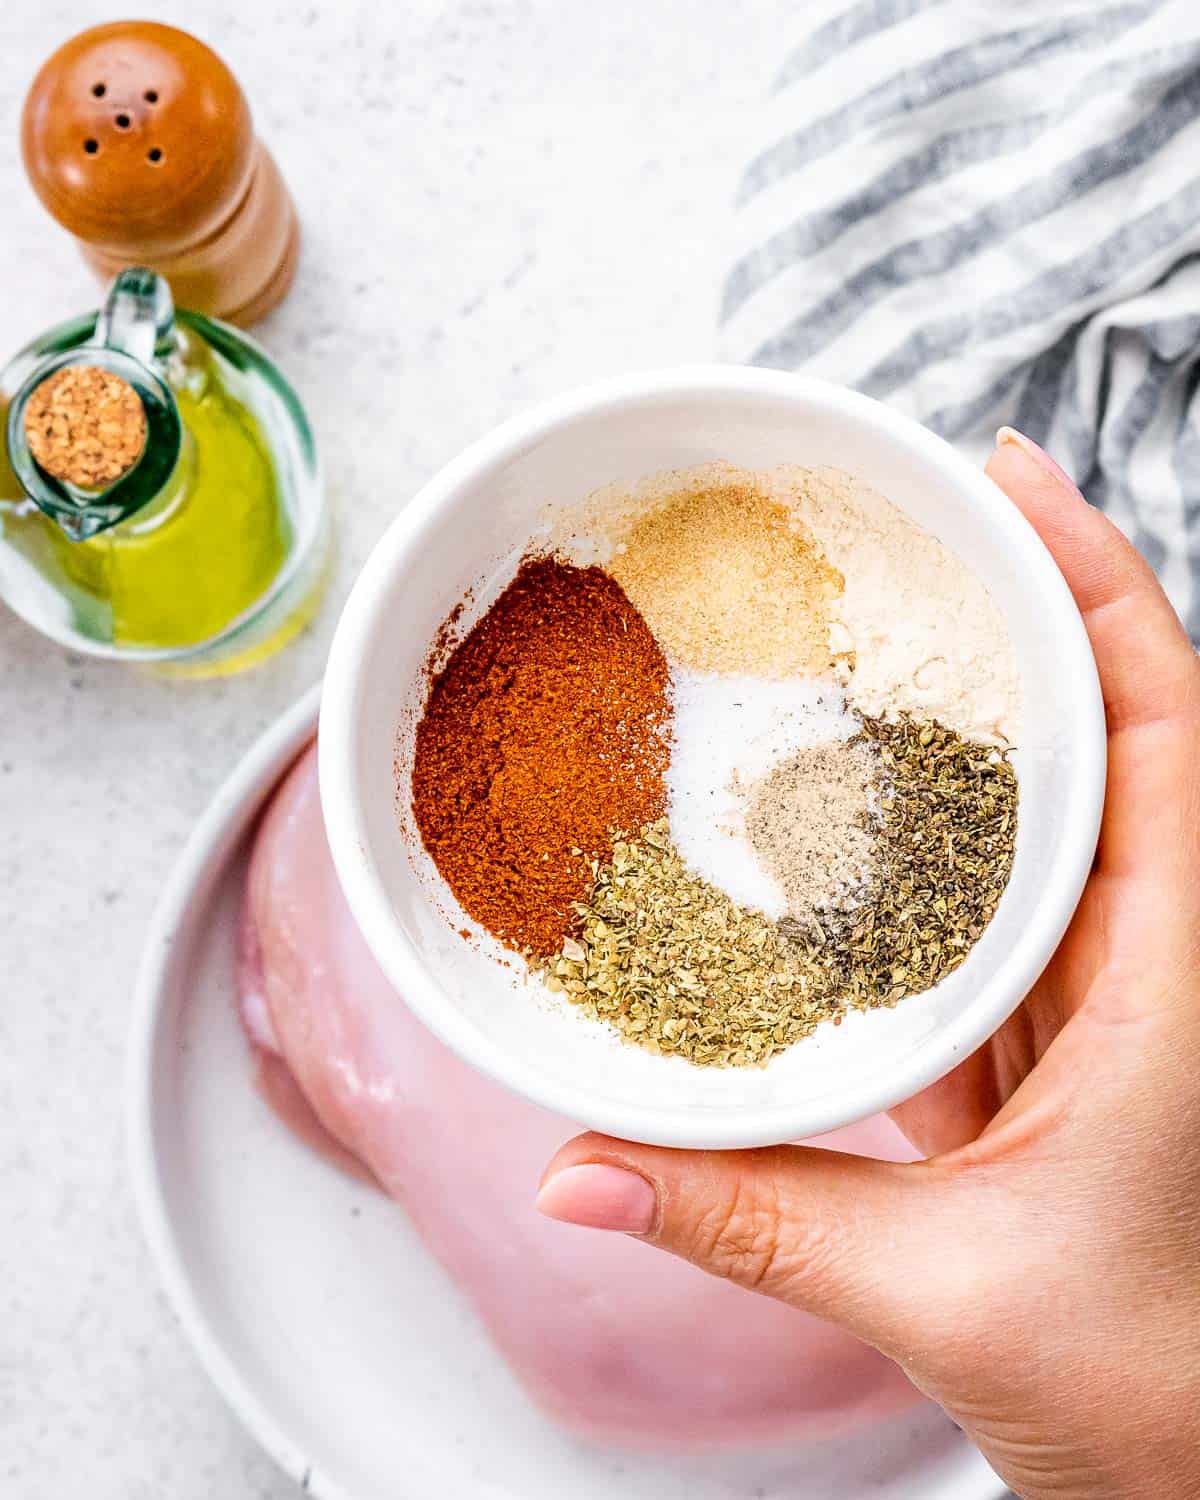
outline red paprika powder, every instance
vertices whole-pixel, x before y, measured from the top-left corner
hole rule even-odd
[[[412,788],[414,814],[425,846],[465,911],[509,947],[543,956],[557,953],[574,917],[572,903],[586,895],[591,879],[590,860],[610,857],[614,830],[631,833],[664,814],[670,743],[671,705],[668,665],[655,639],[616,581],[598,567],[579,568],[548,556],[525,559],[515,578],[434,676],[416,735]]]

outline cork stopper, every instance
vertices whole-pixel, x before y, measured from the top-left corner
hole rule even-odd
[[[63,367],[40,383],[30,395],[24,414],[24,434],[37,465],[52,478],[82,489],[99,489],[109,486],[134,467],[144,450],[147,431],[146,415],[140,398],[126,381],[107,370],[84,364]]]

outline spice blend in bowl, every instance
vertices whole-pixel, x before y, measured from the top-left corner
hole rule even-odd
[[[1000,613],[964,565],[887,501],[839,472],[780,469],[756,474],[713,465],[594,498],[570,528],[524,556],[511,583],[453,647],[454,617],[437,634],[411,770],[411,811],[424,846],[463,912],[527,962],[548,993],[637,1047],[709,1067],[757,1066],[849,1012],[894,1004],[930,989],[965,960],[995,913],[1013,865],[1019,788],[1009,754],[1019,721],[1015,664]]]
[[[1018,510],[975,465],[899,413],[834,385],[778,372],[717,367],[639,374],[562,396],[486,435],[404,505],[357,579],[336,631],[325,677],[320,736],[321,803],[339,878],[367,944],[404,1003],[462,1058],[530,1100],[600,1131],[666,1146],[737,1148],[807,1138],[888,1108],[946,1074],[1010,1016],[1059,943],[1092,863],[1104,786],[1104,721],[1094,663],[1079,613],[1050,555]],[[454,653],[486,620],[527,562],[601,573],[645,627],[666,664],[660,802],[558,831],[567,854],[552,899],[528,905],[520,919],[481,907],[490,886],[477,877],[473,917],[442,871],[454,834],[436,859],[418,826],[413,790],[452,786],[451,760],[421,783],[418,735]],[[698,957],[637,909],[618,908],[627,949],[599,930],[623,880],[657,877],[677,856],[696,911],[723,910],[734,929],[716,960],[760,930],[771,968],[747,953],[707,1020],[726,1029],[703,1038],[693,1024]],[[929,785],[914,804],[875,722],[941,759],[918,769]],[[769,516],[770,557],[747,557],[728,515]],[[898,828],[919,809],[924,843],[907,875],[893,845]],[[699,530],[655,551],[646,546],[669,510],[693,515]],[[942,781],[972,783],[954,805],[979,815],[947,829]],[[679,970],[645,1003],[644,968],[670,960]],[[720,623],[730,655],[697,657]],[[723,520],[732,545],[717,567],[711,539]],[[606,674],[586,651],[579,681],[589,688]],[[771,572],[791,569],[804,589],[771,589]],[[755,989],[771,993],[771,1014],[747,1017]],[[689,602],[698,616],[679,634],[670,616]],[[987,881],[966,873],[960,858],[985,861]],[[667,842],[656,851],[645,835],[665,822]],[[777,963],[793,985],[765,982]]]

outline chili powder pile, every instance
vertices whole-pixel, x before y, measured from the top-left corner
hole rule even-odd
[[[512,582],[436,673],[417,729],[412,784],[413,811],[425,846],[464,910],[509,947],[545,957],[557,954],[575,919],[573,904],[586,896],[592,880],[591,862],[611,857],[613,830],[635,831],[665,814],[665,778],[670,752],[671,699],[668,665],[653,635],[618,583],[599,567],[578,567],[544,556],[525,559]]]

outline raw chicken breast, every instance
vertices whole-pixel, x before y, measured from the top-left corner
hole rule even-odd
[[[896,1366],[822,1321],[720,1282],[631,1238],[549,1222],[532,1208],[540,1173],[558,1146],[579,1128],[515,1097],[460,1062],[412,1017],[376,967],[344,903],[327,847],[319,802],[314,748],[292,768],[264,818],[251,859],[243,927],[241,1013],[259,1058],[261,1087],[275,1108],[304,1138],[377,1181],[403,1208],[536,1401],[576,1433],[639,1447],[701,1448],[823,1435],[883,1416],[920,1398]],[[838,1147],[899,1159],[913,1155],[888,1121],[876,1120],[836,1138]]]

